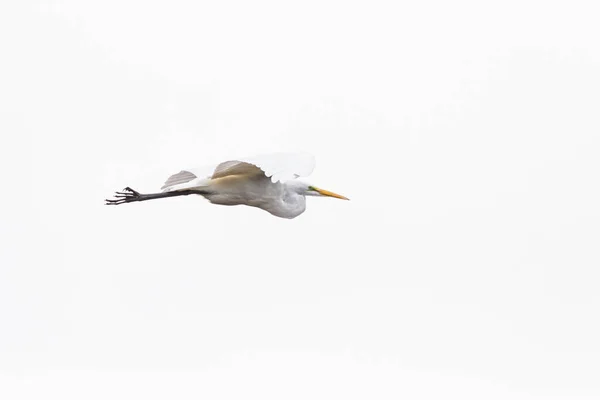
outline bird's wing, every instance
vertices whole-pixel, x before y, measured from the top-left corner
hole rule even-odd
[[[195,168],[183,170],[176,174],[170,176],[161,188],[164,191],[188,189],[205,185],[207,180],[221,178],[234,175],[261,175],[263,174],[274,182],[283,182],[297,178],[301,176],[308,176],[313,170],[315,166],[315,160],[313,156],[307,153],[272,153],[222,162],[215,167],[208,167]]]
[[[227,161],[219,164],[215,169],[211,178],[214,179],[232,175],[244,175],[263,174],[267,177],[271,178],[271,182],[283,182],[297,178],[301,176],[307,176],[311,174],[315,166],[315,160],[313,156],[307,153],[273,153]]]
[[[262,175],[263,171],[255,165],[250,163],[239,160],[233,160],[229,161],[223,162],[217,165],[212,174],[211,179],[216,179],[234,175]]]

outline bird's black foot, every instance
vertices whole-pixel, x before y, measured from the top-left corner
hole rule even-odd
[[[117,205],[132,202],[139,201],[142,196],[140,193],[134,190],[129,187],[125,187],[122,192],[115,192],[115,199],[105,199],[105,205]]]

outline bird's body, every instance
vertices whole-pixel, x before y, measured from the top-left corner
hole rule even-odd
[[[314,187],[295,178],[308,175],[314,170],[314,157],[304,153],[276,153],[266,155],[244,158],[223,162],[214,167],[195,168],[183,170],[171,176],[162,187],[163,193],[141,194],[129,188],[117,193],[115,200],[106,200],[106,204],[116,205],[130,202],[193,194],[202,195],[213,204],[226,205],[245,205],[260,208],[278,217],[287,218],[295,218],[306,210],[306,196],[326,196],[346,199],[345,197]]]
[[[294,185],[289,183],[273,182],[265,176],[256,176],[234,175],[215,179],[209,181],[207,187],[211,189],[203,196],[209,201],[214,204],[223,205],[246,205],[263,209],[278,217],[293,218],[305,211],[306,207],[306,201],[305,197],[294,190]]]

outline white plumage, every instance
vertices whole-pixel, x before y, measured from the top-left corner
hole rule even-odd
[[[171,176],[160,189],[164,191],[169,191],[187,189],[195,187],[202,187],[212,180],[237,175],[245,175],[250,176],[263,174],[274,182],[284,182],[311,174],[315,166],[315,157],[307,153],[273,153],[249,157],[245,157],[219,163],[215,166],[207,166],[187,169]]]
[[[115,200],[106,200],[107,204],[116,205],[131,202],[183,195],[196,194],[202,195],[212,203],[224,205],[246,205],[261,208],[279,217],[293,218],[305,211],[305,196],[327,196],[348,200],[343,196],[297,181],[296,178],[310,175],[315,167],[315,158],[307,153],[273,153],[257,156],[240,158],[223,162],[215,166],[185,169],[169,177],[162,187],[162,193],[141,194],[129,188],[117,193]]]

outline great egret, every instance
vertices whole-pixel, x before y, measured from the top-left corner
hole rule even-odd
[[[213,204],[228,205],[246,205],[260,208],[278,217],[292,219],[303,213],[306,207],[306,196],[324,196],[347,200],[344,196],[296,180],[296,178],[309,175],[314,170],[315,162],[313,155],[303,153],[274,153],[222,162],[215,167],[196,168],[183,170],[169,177],[162,187],[162,193],[142,194],[128,187],[115,194],[115,199],[105,199],[107,205],[117,205],[139,201],[194,194],[202,195]]]

